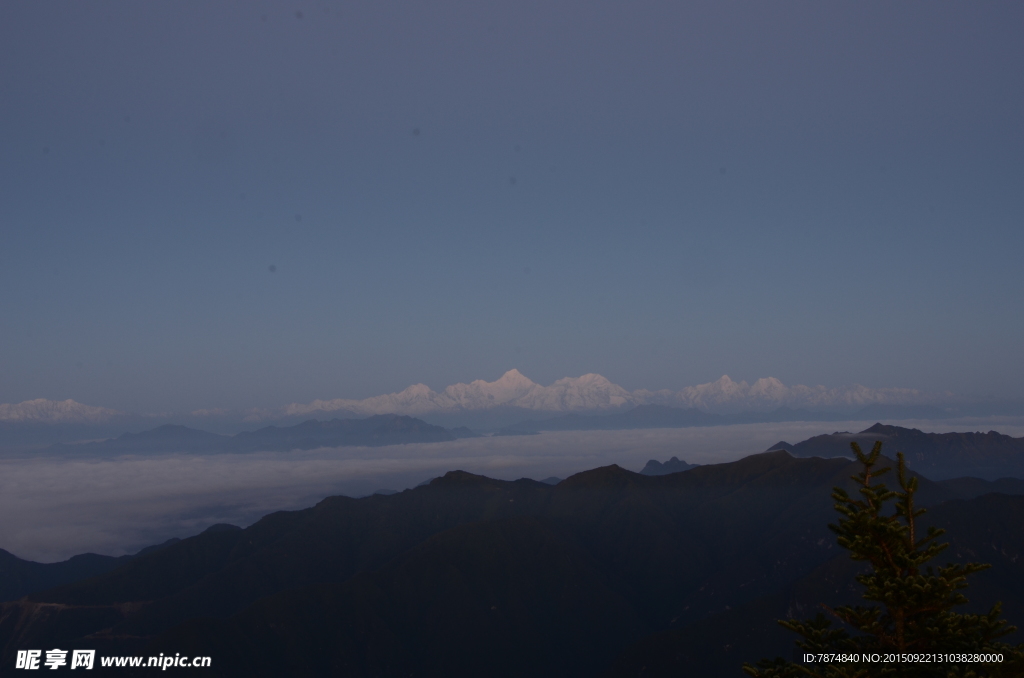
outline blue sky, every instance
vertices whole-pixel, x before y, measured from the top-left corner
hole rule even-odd
[[[788,383],[909,387],[1005,398],[1023,398],[1024,200],[1024,6],[1019,3],[573,2],[146,3],[4,3],[0,13],[0,403],[43,397],[142,411],[271,406],[316,398],[365,397],[423,382],[437,389],[453,382],[496,378],[513,366],[539,383],[595,371],[628,388],[677,389],[728,374],[738,380],[774,376]]]

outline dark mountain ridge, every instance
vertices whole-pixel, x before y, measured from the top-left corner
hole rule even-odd
[[[532,480],[500,481],[456,470],[413,490],[358,499],[331,497],[309,509],[271,514],[246,529],[214,530],[129,561],[116,570],[0,605],[0,672],[13,661],[13,651],[24,647],[92,647],[109,654],[176,652],[214,656],[214,667],[203,675],[596,675],[634,645],[781,595],[835,558],[838,550],[826,524],[835,520],[830,493],[834,485],[848,486],[856,466],[842,458],[795,458],[784,451],[658,476],[646,476],[611,466],[577,474],[553,486]],[[955,491],[921,477],[920,503],[934,506],[956,499]],[[984,558],[998,560],[993,571],[1003,576],[1019,553],[1012,541]],[[959,503],[962,521],[984,520],[980,498]],[[1008,590],[1007,613],[1024,605]]]
[[[865,449],[869,449],[875,440],[881,440],[888,452],[902,451],[906,456],[908,467],[934,480],[964,477],[974,477],[990,480],[1006,477],[1024,478],[1024,438],[1015,438],[995,432],[925,433],[919,430],[878,423],[859,433],[839,432],[812,437],[794,445],[782,441],[771,448],[785,450],[798,457],[851,457],[850,442],[857,442]]]
[[[67,560],[54,563],[40,563],[21,559],[0,548],[0,602],[15,600],[31,593],[87,579],[116,569],[135,557],[155,552],[180,541],[177,537],[163,543],[147,547],[133,555],[109,556],[90,553],[76,555]]]

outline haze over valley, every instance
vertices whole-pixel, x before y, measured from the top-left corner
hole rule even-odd
[[[0,547],[25,559],[53,562],[86,551],[118,556],[175,537],[185,537],[222,522],[245,526],[271,511],[304,508],[331,494],[361,496],[383,489],[400,491],[455,469],[502,479],[565,477],[581,471],[612,463],[639,472],[650,459],[665,461],[674,455],[691,463],[710,464],[731,461],[769,449],[780,441],[800,441],[837,430],[862,431],[875,422],[862,421],[766,423],[662,429],[545,432],[538,435],[477,437],[448,442],[399,444],[381,447],[337,447],[301,451],[200,454],[169,452],[134,454],[123,448],[112,455],[83,453],[19,456],[0,460]],[[897,423],[938,433],[996,425],[1007,435],[1024,438],[1024,417],[998,420],[902,421]]]

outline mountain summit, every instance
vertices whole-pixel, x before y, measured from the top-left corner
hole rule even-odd
[[[290,404],[283,409],[286,416],[302,416],[320,412],[345,411],[361,415],[392,413],[423,414],[434,412],[470,411],[506,407],[545,411],[608,410],[638,404],[638,397],[598,374],[588,374],[575,378],[569,377],[561,379],[546,387],[535,383],[516,369],[510,369],[494,382],[476,380],[468,384],[459,383],[446,387],[443,392],[437,393],[424,384],[413,385],[398,393],[378,396],[360,400],[335,399],[326,401],[316,400],[307,404]]]
[[[817,409],[829,408],[848,409],[878,404],[893,405],[919,404],[935,398],[916,390],[899,388],[872,389],[859,385],[830,389],[823,386],[786,385],[774,377],[759,379],[752,384],[743,381],[735,382],[727,374],[713,382],[685,388],[677,392],[669,390],[650,391],[642,389],[631,392],[595,373],[559,379],[547,387],[537,384],[516,369],[510,369],[492,383],[482,380],[451,385],[439,393],[422,384],[415,384],[400,392],[358,400],[345,399],[315,400],[309,403],[293,403],[283,409],[284,416],[304,416],[327,412],[346,412],[362,416],[377,414],[402,414],[417,415],[485,410],[502,407],[551,412],[611,411],[640,405],[653,404],[715,412],[767,411],[782,407]]]

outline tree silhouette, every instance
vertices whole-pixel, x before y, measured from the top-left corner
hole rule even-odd
[[[835,509],[842,515],[837,525],[828,525],[837,534],[839,545],[849,551],[851,559],[866,561],[871,569],[855,579],[866,588],[862,597],[875,605],[828,608],[811,620],[780,620],[780,624],[800,635],[797,644],[807,656],[814,654],[813,661],[794,662],[779,658],[759,661],[756,666],[744,665],[743,671],[756,678],[786,678],[809,675],[824,678],[865,678],[877,676],[964,678],[1024,676],[1024,645],[1011,646],[998,640],[1016,629],[1000,618],[1000,603],[996,603],[986,615],[958,614],[952,609],[968,602],[961,590],[967,587],[967,576],[990,567],[980,563],[952,564],[936,568],[927,564],[949,545],[936,541],[945,531],[931,526],[923,537],[918,533],[916,519],[926,511],[913,505],[918,480],[907,475],[903,453],[897,453],[899,490],[893,491],[874,481],[891,469],[876,469],[883,443],[876,442],[870,454],[864,454],[856,442],[850,444],[864,470],[852,478],[858,485],[859,498],[851,497],[843,488],[834,488]],[[895,499],[895,513],[883,516],[884,505]],[[842,623],[833,629],[833,619]]]

